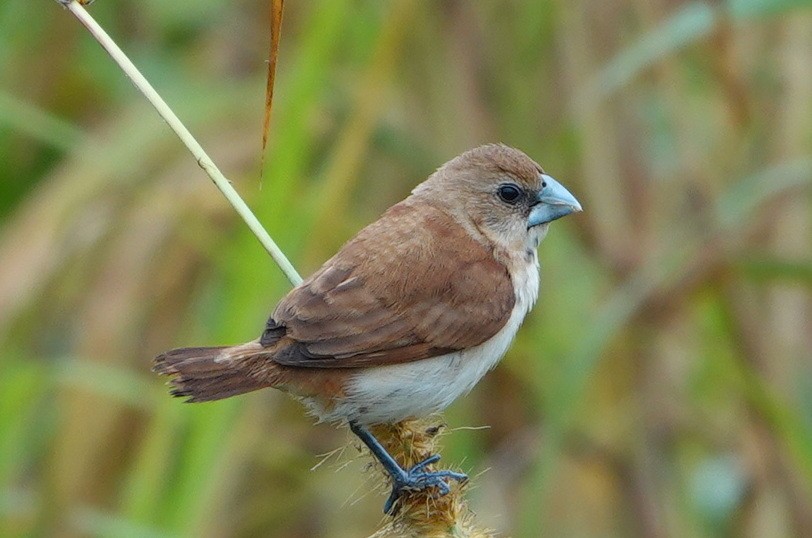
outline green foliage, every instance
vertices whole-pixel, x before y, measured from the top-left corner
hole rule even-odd
[[[727,2],[418,2],[413,0],[286,2],[270,146],[259,171],[268,7],[265,2],[96,0],[89,9],[129,54],[201,141],[303,274],[309,274],[348,238],[448,158],[480,142],[501,141],[523,148],[577,195],[586,212],[556,223],[540,249],[543,289],[537,306],[502,365],[448,412],[444,457],[477,476],[468,495],[480,525],[522,536],[649,536],[812,535],[812,366],[812,257],[812,85],[810,3],[802,0],[731,0]],[[56,3],[4,0],[0,5],[0,356],[0,536],[356,536],[372,533],[380,521],[380,500],[352,445],[313,471],[319,455],[347,445],[349,436],[328,425],[313,426],[297,404],[273,391],[195,407],[172,400],[149,370],[152,355],[177,345],[235,343],[256,337],[273,305],[289,289],[285,279],[181,146],[86,32]]]

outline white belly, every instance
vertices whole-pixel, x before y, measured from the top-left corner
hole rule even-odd
[[[346,397],[339,401],[328,414],[313,407],[314,414],[324,421],[354,420],[363,424],[390,423],[413,417],[421,417],[444,409],[458,397],[468,392],[505,354],[525,316],[538,296],[539,280],[537,260],[533,259],[529,263],[525,262],[515,285],[516,301],[509,319],[503,328],[491,338],[480,345],[473,348],[436,357],[403,364],[363,369],[358,372],[350,382]]]

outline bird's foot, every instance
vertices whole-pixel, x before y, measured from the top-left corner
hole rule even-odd
[[[449,470],[427,471],[426,467],[440,460],[440,454],[435,454],[407,470],[399,468],[398,472],[392,473],[393,484],[391,493],[384,506],[384,513],[392,514],[395,503],[404,492],[419,491],[433,487],[437,488],[440,496],[450,493],[450,487],[446,479],[452,479],[462,483],[468,480],[467,475]]]
[[[393,516],[396,501],[406,492],[420,491],[429,488],[437,488],[440,496],[450,493],[450,487],[446,479],[452,479],[461,482],[467,481],[468,477],[464,474],[448,470],[432,471],[425,470],[428,466],[439,461],[441,455],[435,454],[418,463],[407,470],[402,468],[373,435],[364,427],[354,421],[350,421],[349,426],[351,430],[371,451],[391,477],[393,482],[392,491],[384,506],[384,512]]]

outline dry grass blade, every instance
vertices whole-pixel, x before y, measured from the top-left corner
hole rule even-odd
[[[279,44],[284,5],[284,0],[270,0],[270,9],[271,37],[269,47],[264,114],[263,127],[262,144],[263,166],[265,151],[269,135],[273,96]]]

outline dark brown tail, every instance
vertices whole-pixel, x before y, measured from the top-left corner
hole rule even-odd
[[[179,397],[186,397],[188,402],[200,402],[217,400],[272,386],[276,365],[271,359],[270,353],[258,341],[231,347],[203,347],[175,349],[158,355],[154,361],[153,371],[170,377],[171,395]]]

